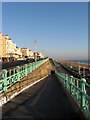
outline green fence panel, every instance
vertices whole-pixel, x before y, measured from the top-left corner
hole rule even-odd
[[[39,61],[28,64],[22,65],[24,66],[17,66],[12,70],[10,69],[8,73],[8,77],[7,75],[7,71],[8,70],[4,69],[0,72],[2,72],[1,75],[0,89],[0,93],[4,92],[2,91],[7,91],[7,88],[11,87],[12,85],[19,81],[24,77],[28,75],[30,73],[36,69],[48,60],[50,59],[49,58]],[[11,74],[12,73],[14,74]]]
[[[90,96],[88,96],[88,94],[86,92],[85,86],[88,86],[90,89],[90,86],[87,82],[86,84],[86,79],[82,78],[83,79],[74,78],[73,76],[69,76],[66,74],[61,73],[57,72],[56,71],[56,75],[61,82],[65,87],[66,89],[67,87],[69,91],[80,105],[81,109],[83,109],[83,110],[85,113],[88,119],[90,119]]]

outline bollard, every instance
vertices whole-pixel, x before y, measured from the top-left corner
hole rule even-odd
[[[68,76],[69,75],[65,74],[65,88],[69,87],[68,86],[67,84],[68,80]]]
[[[73,91],[72,90],[73,85],[72,82],[73,76],[70,76],[70,93],[71,95]]]
[[[17,70],[16,69],[17,75],[17,79],[18,77],[17,81],[20,81],[20,71],[19,73],[20,67],[18,66],[16,66]]]
[[[2,75],[4,85],[3,88],[4,91],[7,91],[7,71],[8,70],[4,69],[1,71],[4,72]]]
[[[81,84],[81,93],[80,91],[81,95],[81,109],[84,108],[85,110],[85,96],[86,92],[85,87],[86,79],[83,78],[80,80]]]

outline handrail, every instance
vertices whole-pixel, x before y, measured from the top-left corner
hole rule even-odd
[[[56,75],[57,77],[61,82],[65,88],[66,89],[68,89],[69,93],[70,94],[74,97],[80,106],[80,109],[82,109],[86,115],[88,119],[89,120],[90,118],[90,97],[87,93],[86,87],[87,87],[89,92],[90,90],[90,84],[87,83],[85,78],[83,78],[79,79],[72,76],[71,76],[66,75],[68,74],[60,73],[56,71]],[[55,61],[54,61],[53,62],[56,68],[58,65]]]
[[[70,94],[74,97],[80,106],[80,107],[84,112],[86,115],[89,120],[90,118],[90,96],[87,94],[86,89],[86,85],[90,90],[90,85],[87,83],[85,78],[79,79],[72,76],[68,76],[67,74],[61,73],[60,73],[56,71],[56,75],[59,80],[60,80],[63,85],[64,85],[65,89],[68,89],[69,93]],[[58,65],[55,61],[54,61],[53,62],[56,68]]]
[[[27,64],[25,64],[22,66],[16,66],[15,68],[7,70],[5,69],[2,70],[0,74],[1,74],[0,87],[0,93],[5,92],[3,91],[8,91],[6,90],[17,82],[21,80],[22,78],[26,76],[30,73],[32,72],[47,61],[48,60],[50,59],[48,58],[46,59],[45,59],[35,62]]]
[[[75,78],[72,76],[67,76],[69,75],[62,73],[64,74],[57,72],[56,71],[56,75],[61,82],[63,83],[64,87],[68,89],[69,93],[74,97],[79,104],[81,108],[81,110],[82,108],[85,113],[88,119],[90,118],[90,97],[87,93],[85,87],[86,86],[88,86],[90,89],[90,86],[87,82],[86,84],[86,80],[83,78],[79,80]]]

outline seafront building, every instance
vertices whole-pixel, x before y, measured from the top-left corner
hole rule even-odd
[[[0,57],[6,57],[6,40],[4,36],[3,36],[1,32],[0,33]]]
[[[0,59],[1,57],[3,61],[9,61],[13,59],[17,59],[28,58],[35,58],[35,53],[33,53],[30,49],[26,48],[20,48],[17,46],[16,45],[8,35],[3,36],[1,31],[0,33]],[[37,59],[44,58],[44,56],[40,53],[36,52]]]
[[[22,58],[22,55],[21,48],[18,48],[14,42],[13,43],[12,39],[10,39],[8,35],[3,36],[1,32],[0,33],[0,56],[3,60],[4,61],[10,60],[12,58]]]
[[[26,48],[21,48],[22,53],[22,57],[27,58],[27,57],[32,58],[34,57],[34,55],[32,51],[30,49]]]

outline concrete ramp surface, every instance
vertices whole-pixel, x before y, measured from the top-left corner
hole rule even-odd
[[[64,92],[61,84],[59,84],[57,79],[55,75],[49,75],[49,76],[40,82],[36,84],[28,89],[24,91],[20,94],[17,96],[12,100],[3,106],[3,119],[10,118],[30,118],[28,119],[37,118],[44,118],[42,119],[51,118],[60,118],[61,120],[66,119],[70,120],[77,119],[81,119],[79,114],[75,112],[75,111],[67,96]]]

